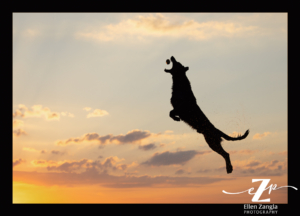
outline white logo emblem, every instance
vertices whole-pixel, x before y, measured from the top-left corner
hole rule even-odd
[[[265,190],[269,189],[269,194],[270,194],[272,190],[276,190],[285,187],[290,187],[296,190],[299,190],[295,187],[291,186],[282,186],[277,188],[277,186],[278,185],[274,184],[274,187],[272,183],[268,188],[267,186],[270,180],[271,179],[252,179],[252,183],[254,182],[261,181],[263,181],[262,182],[259,187],[255,193],[251,193],[254,189],[253,187],[247,190],[240,192],[233,193],[229,192],[224,191],[226,190],[221,191],[226,194],[238,194],[243,193],[247,191],[250,195],[254,195],[252,199],[252,202],[270,202],[270,198],[268,199],[259,200],[260,197]]]

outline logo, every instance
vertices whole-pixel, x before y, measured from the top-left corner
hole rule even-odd
[[[269,199],[265,199],[259,200],[260,197],[265,190],[269,189],[269,194],[270,194],[272,190],[276,190],[285,187],[290,187],[296,190],[299,190],[295,187],[291,186],[285,186],[277,187],[276,183],[275,185],[274,183],[274,187],[272,183],[268,188],[267,186],[270,180],[271,179],[252,179],[252,183],[255,182],[262,181],[262,182],[259,187],[255,193],[251,193],[254,189],[253,187],[247,190],[240,192],[231,193],[233,192],[226,192],[225,190],[221,191],[226,194],[238,194],[243,193],[249,191],[247,192],[251,195],[254,195],[252,199],[252,202],[270,202],[270,197]]]

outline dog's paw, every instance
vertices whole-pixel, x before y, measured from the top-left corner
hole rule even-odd
[[[228,165],[230,166],[226,166],[227,172],[228,174],[232,173],[233,169],[232,165]]]

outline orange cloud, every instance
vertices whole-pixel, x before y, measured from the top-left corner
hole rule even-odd
[[[272,133],[268,132],[265,132],[262,134],[256,133],[253,137],[253,139],[260,139],[269,135],[270,134]]]

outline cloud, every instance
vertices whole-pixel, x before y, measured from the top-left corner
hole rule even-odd
[[[271,167],[276,165],[274,164],[276,164],[280,161],[276,160],[274,160],[272,161],[271,162],[269,166]]]
[[[265,132],[262,134],[256,133],[253,137],[253,139],[259,139],[259,140],[264,137],[268,136],[268,135],[272,133],[268,132]]]
[[[198,152],[194,150],[191,150],[187,151],[183,151],[171,152],[167,151],[160,153],[156,153],[148,160],[140,164],[144,165],[142,164],[153,166],[171,165],[178,164],[182,165],[184,164],[193,158],[195,155],[200,154],[206,154],[211,152],[212,151],[208,151]]]
[[[58,150],[53,150],[52,149],[51,154],[60,155],[66,154],[64,153],[66,152],[62,152]]]
[[[86,159],[83,159],[79,161],[65,161],[61,163],[59,162],[56,164],[50,164],[47,166],[47,170],[51,171],[52,170],[56,170],[60,171],[71,172],[75,170],[79,170],[80,168],[84,168],[87,162],[91,162],[90,161]]]
[[[155,147],[157,146],[153,143],[150,143],[150,144],[139,146],[139,149],[146,151],[149,150],[157,148]]]
[[[25,183],[38,185],[51,186],[57,185],[62,186],[69,186],[84,185],[88,184],[101,185],[102,187],[115,188],[131,188],[142,187],[169,186],[173,187],[175,186],[179,187],[188,186],[198,186],[211,184],[217,182],[234,180],[235,178],[206,177],[181,177],[159,176],[155,176],[153,177],[148,175],[136,176],[121,175],[121,176],[110,175],[105,171],[100,172],[94,168],[89,168],[84,172],[80,173],[70,172],[72,173],[60,172],[53,172],[43,173],[35,172],[13,171],[13,181],[21,181]]]
[[[282,166],[279,165],[276,169],[271,169],[267,167],[263,166],[259,167],[246,169],[244,168],[236,167],[234,170],[237,176],[273,176],[279,176],[283,175],[287,173],[287,171],[282,169]],[[225,167],[224,168],[225,170]]]
[[[36,152],[41,152],[33,148],[27,147],[25,147],[21,148],[25,151]]]
[[[35,105],[30,108],[32,109],[28,109],[25,105],[21,104],[18,105],[19,109],[15,109],[17,110],[13,113],[13,116],[14,118],[19,116],[23,118],[34,117],[43,117],[47,120],[60,120],[60,113],[56,112],[52,112],[48,107],[44,107],[41,105]],[[61,112],[62,117],[63,116],[73,117],[75,116],[71,113],[67,112]],[[16,121],[21,121],[19,120],[13,120]]]
[[[87,118],[94,117],[99,117],[104,116],[109,114],[107,111],[98,109],[95,109],[95,110],[87,115]]]
[[[66,172],[83,171],[91,168],[96,169],[100,171],[109,169],[114,170],[126,170],[128,167],[136,165],[134,163],[129,165],[125,164],[116,164],[118,163],[122,161],[122,160],[115,156],[111,157],[113,156],[105,158],[102,162],[99,160],[94,160],[96,161],[86,159],[76,160],[53,161],[51,160],[33,160],[31,163],[36,167],[46,167],[48,171],[57,171]]]
[[[24,115],[21,111],[17,109],[13,114],[13,118],[14,118],[18,116],[19,116],[23,117]]]
[[[252,161],[244,166],[249,167],[253,167],[257,166],[261,164],[261,162],[257,161]]]
[[[184,173],[185,171],[182,169],[178,169],[175,173],[176,175],[180,175]]]
[[[17,120],[13,120],[13,128],[19,127],[24,125],[24,122],[21,120],[15,119]]]
[[[111,140],[116,140],[120,143],[122,144],[125,143],[132,143],[146,138],[152,135],[151,134],[149,131],[147,131],[133,130],[129,132],[125,135],[121,135],[123,134],[116,136],[112,137]]]
[[[287,155],[287,151],[284,151],[282,152],[277,153],[280,155]]]
[[[26,161],[23,159],[20,158],[13,161],[13,167],[14,167],[21,164],[21,163],[25,163]]]
[[[18,137],[22,135],[27,135],[27,133],[22,129],[18,129],[13,131],[13,135],[14,137]]]
[[[76,34],[76,38],[81,39],[89,39],[99,41],[110,41],[128,38],[132,38],[142,40],[146,37],[156,37],[179,38],[187,38],[191,40],[206,40],[215,37],[235,37],[247,35],[252,33],[258,28],[255,26],[244,26],[236,21],[232,22],[221,22],[215,21],[199,22],[189,19],[184,20],[180,22],[171,21],[170,18],[161,14],[137,16],[136,18],[124,20],[116,24],[110,24],[103,27],[96,26],[92,27],[85,31],[77,32]]]
[[[230,154],[243,154],[241,155],[247,154],[245,155],[256,153],[254,152],[258,152],[258,150],[254,150],[244,149],[246,150],[242,150],[236,151],[237,150],[229,151],[227,152]]]
[[[287,174],[287,162],[285,161],[281,161],[275,160],[263,162],[258,160],[253,160],[249,159],[251,160],[238,160],[232,161],[233,169],[233,173],[232,171],[233,176],[241,176],[239,177],[248,176],[254,177],[257,176],[279,176]],[[208,173],[213,174],[222,173],[226,172],[226,166],[221,166],[221,167],[209,169],[201,169],[196,172],[198,173]]]
[[[62,151],[56,150],[52,150],[48,152],[51,154],[56,155],[63,155],[67,153]],[[45,154],[49,151],[43,150],[39,151],[41,154]],[[23,149],[24,151],[24,148]]]
[[[127,134],[123,135],[123,134],[115,136],[111,134],[103,136],[99,136],[99,134],[97,133],[89,133],[85,134],[81,137],[75,138],[70,138],[66,140],[62,140],[56,141],[56,145],[60,145],[62,146],[74,143],[81,143],[85,141],[95,141],[99,143],[100,144],[105,144],[109,142],[116,142],[119,144],[131,143],[135,143],[140,141],[152,135],[149,131],[142,131],[137,129],[135,130],[129,131]]]
[[[91,111],[91,107],[84,107],[83,110],[89,111],[90,109]]]
[[[45,117],[46,120],[59,120],[60,118],[60,114],[56,112],[51,112],[51,111],[48,107],[44,107],[41,105],[35,105],[31,107],[33,109],[29,110],[25,105],[20,104],[18,109],[13,113],[13,117],[15,117],[20,116],[24,118],[29,117]]]
[[[201,169],[196,172],[198,173],[207,173],[212,171],[212,169]]]
[[[72,114],[68,112],[61,112],[62,117],[63,116],[74,117],[74,114]]]
[[[283,175],[287,173],[287,164],[286,160],[284,161],[273,160],[264,162],[256,160],[249,160],[245,161],[235,161],[232,163],[234,168],[234,171],[235,175],[240,176],[279,176]]]

